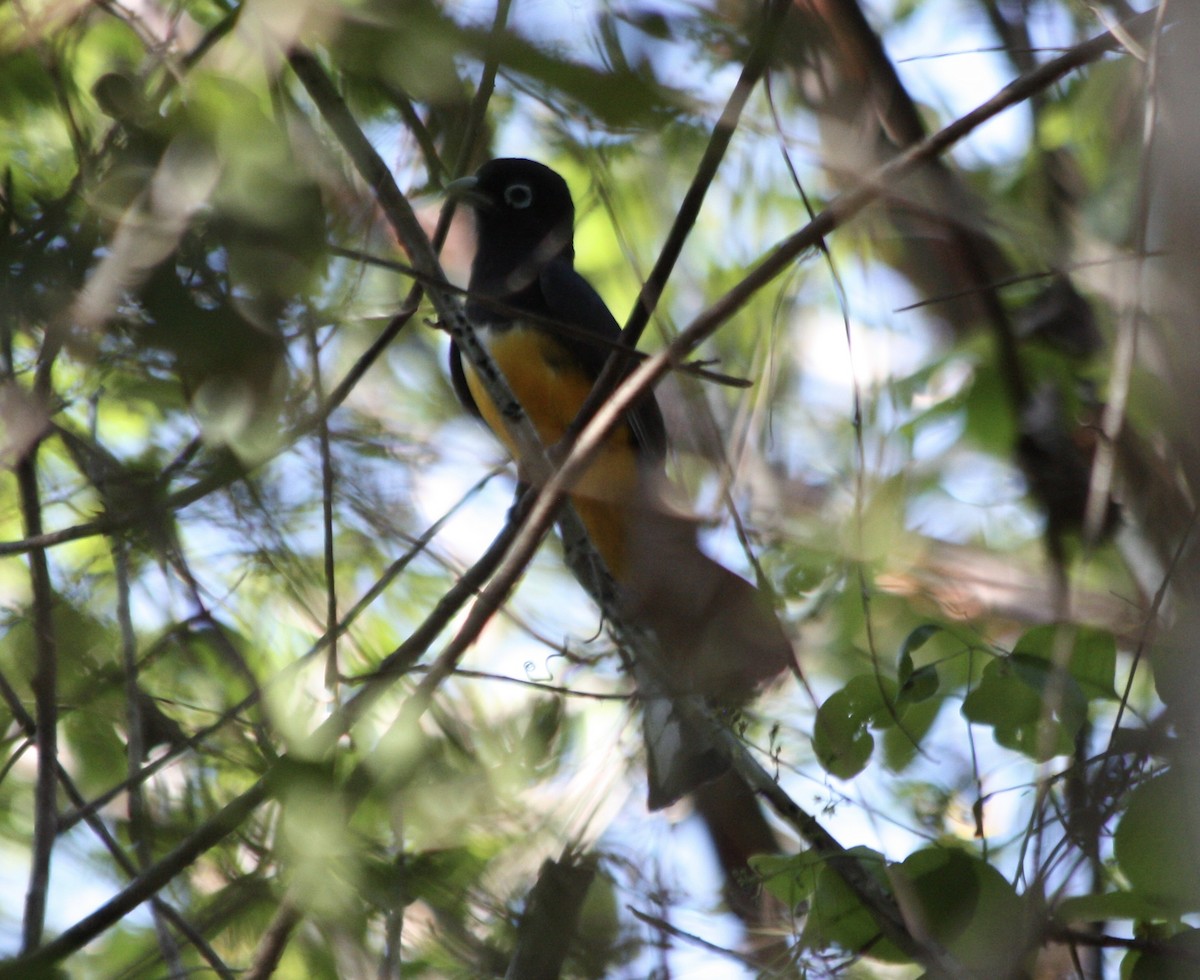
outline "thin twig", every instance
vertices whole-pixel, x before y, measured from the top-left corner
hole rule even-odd
[[[64,833],[81,820],[87,819],[135,784],[143,783],[177,759],[183,752],[198,748],[211,736],[259,702],[263,691],[257,688],[240,701],[224,711],[216,720],[141,768],[135,778],[128,779],[97,796],[87,805],[77,804],[77,810],[60,817],[59,832]],[[376,673],[390,682],[405,671],[400,665],[419,658],[449,621],[473,594],[468,587],[456,592],[455,600],[443,599],[426,621],[400,648],[387,658]],[[425,548],[463,503],[459,501],[430,526],[404,555],[397,559],[350,609],[335,630],[336,636],[344,633],[387,587]],[[268,682],[268,686],[278,686],[288,682],[297,671],[326,648],[333,634],[325,633],[314,641],[308,650]],[[473,569],[463,574],[468,586],[480,576],[485,580],[490,571],[485,568],[477,572]],[[485,553],[484,564],[491,559]]]
[[[339,675],[337,639],[338,609],[336,582],[336,558],[334,516],[334,501],[335,479],[328,416],[323,416],[317,424],[317,439],[321,470],[321,482],[324,584],[326,597],[325,632],[330,638],[328,646],[325,675],[326,688],[336,693]],[[319,405],[325,403],[320,360],[320,347],[315,325],[310,323],[307,330],[314,395]]]
[[[233,975],[197,929],[184,919],[182,915],[159,896],[152,899],[156,911],[167,919],[197,950],[221,980],[234,980]],[[138,875],[138,868],[109,831],[107,826],[93,811],[84,818],[88,826],[126,876],[132,879]],[[14,720],[28,736],[32,737],[36,727],[35,721],[25,708],[16,692],[0,673],[0,696],[10,711]],[[69,774],[59,762],[57,766],[57,778],[67,799],[80,810],[89,805]],[[64,831],[64,821],[60,819],[60,833]]]
[[[1154,141],[1158,116],[1157,89],[1160,41],[1169,0],[1164,0],[1157,9],[1146,68],[1146,93],[1141,152],[1141,173],[1136,200],[1134,238],[1131,249],[1137,260],[1130,295],[1119,320],[1101,425],[1102,438],[1098,440],[1090,477],[1084,517],[1084,538],[1091,543],[1099,540],[1109,506],[1117,444],[1123,426],[1139,336],[1145,311],[1147,247],[1154,177],[1152,170]]]
[[[780,34],[779,29],[792,4],[789,0],[772,0],[758,36],[713,131],[656,262],[640,291],[621,333],[621,346],[629,350],[635,348],[652,315],[699,214],[705,197],[734,134],[746,103],[765,72]],[[610,356],[568,431],[568,436],[584,427],[611,392],[630,361],[629,356],[615,350]]]
[[[58,755],[57,736],[57,660],[56,637],[53,620],[53,592],[45,548],[34,548],[28,554],[32,599],[32,623],[36,664],[32,682],[35,704],[37,767],[34,807],[34,823],[30,873],[26,898],[21,949],[29,953],[42,943],[52,850],[57,836],[58,817],[56,791]],[[22,457],[15,467],[26,537],[38,537],[42,532],[40,495],[36,457],[38,447],[36,442]]]
[[[655,930],[684,941],[689,944],[718,954],[751,969],[758,970],[760,965],[751,957],[737,951],[711,942],[675,926],[662,917],[649,914],[631,905],[625,906],[633,916]]]
[[[274,975],[288,943],[296,927],[301,921],[300,911],[293,901],[286,897],[279,906],[263,934],[256,949],[252,965],[243,975],[243,980],[266,980]]]
[[[142,696],[138,681],[137,644],[131,613],[128,542],[118,537],[112,541],[111,547],[117,591],[117,615],[121,637],[122,663],[125,680],[126,740],[127,769],[130,779],[136,775],[145,756],[144,717],[141,709]],[[153,860],[152,824],[147,818],[144,794],[140,783],[132,782],[127,798],[130,836],[139,868],[149,867]],[[152,906],[153,920],[161,954],[173,980],[181,980],[185,973],[178,947],[157,904]]]
[[[0,965],[0,980],[14,980],[43,975],[53,965],[78,950],[121,920],[140,904],[151,898],[202,855],[240,827],[270,795],[269,777],[263,777],[248,790],[233,800],[173,849],[98,909],[66,929],[54,939],[32,952]]]

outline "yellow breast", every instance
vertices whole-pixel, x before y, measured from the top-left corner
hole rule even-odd
[[[487,347],[546,448],[557,444],[564,436],[591,389],[593,381],[580,368],[567,349],[543,331],[514,326],[502,331],[488,330],[483,333]],[[639,494],[639,469],[636,450],[629,427],[623,424],[610,436],[602,450],[571,489],[571,500],[611,573],[620,581],[624,572],[629,509]],[[463,362],[468,387],[485,421],[516,458],[519,453],[499,414],[469,363]]]

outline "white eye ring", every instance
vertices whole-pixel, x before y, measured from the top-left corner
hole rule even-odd
[[[516,209],[524,209],[530,206],[533,200],[533,192],[529,185],[524,183],[515,183],[506,187],[504,191],[504,199],[507,204]]]

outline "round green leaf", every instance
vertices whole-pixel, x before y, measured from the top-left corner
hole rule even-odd
[[[915,852],[889,872],[906,921],[919,924],[966,968],[981,976],[1011,976],[1020,974],[1019,967],[1028,950],[1027,921],[1024,904],[1008,881],[993,867],[974,855],[959,849],[934,847]]]
[[[872,674],[861,674],[853,678],[839,691],[830,696],[818,711],[813,734],[814,751],[822,767],[832,775],[846,780],[864,769],[873,751],[874,739],[867,728],[885,729],[895,725],[897,691],[895,681]]]
[[[1200,855],[1194,845],[1200,838],[1200,811],[1196,806],[1196,787],[1177,771],[1172,770],[1147,782],[1134,791],[1114,834],[1114,850],[1119,865],[1134,890],[1164,908],[1180,913],[1200,911]]]
[[[1171,937],[1162,943],[1159,949],[1137,953],[1132,969],[1128,974],[1129,980],[1191,980],[1200,975],[1200,930],[1191,929]]]
[[[830,774],[843,779],[852,778],[864,769],[873,751],[874,739],[854,706],[854,698],[843,689],[830,696],[819,709],[815,720],[812,740],[814,752],[821,766]]]

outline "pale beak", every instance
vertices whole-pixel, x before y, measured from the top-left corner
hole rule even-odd
[[[479,179],[474,176],[464,176],[448,183],[444,188],[443,192],[445,197],[454,199],[475,207],[486,206],[490,204],[490,199],[478,189]]]

